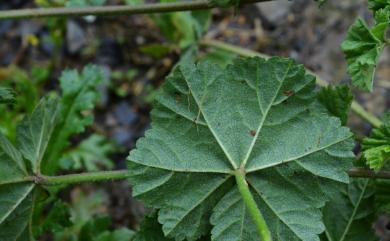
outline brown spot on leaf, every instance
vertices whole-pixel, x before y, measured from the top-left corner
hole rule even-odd
[[[289,97],[294,95],[296,93],[292,90],[286,90],[285,92],[284,90],[284,95]]]
[[[251,130],[250,133],[251,136],[255,136],[256,135],[256,131],[255,130]]]

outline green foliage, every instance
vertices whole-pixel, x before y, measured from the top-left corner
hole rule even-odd
[[[105,4],[106,2],[106,0],[70,0],[66,2],[66,6],[69,7],[76,7],[93,6],[100,6]]]
[[[386,6],[390,6],[390,0],[370,0],[368,1],[369,7],[369,8],[375,12],[376,11],[380,9],[382,9],[386,7]]]
[[[61,156],[64,149],[69,146],[69,137],[83,132],[85,128],[93,123],[93,115],[91,111],[95,106],[100,98],[100,94],[97,90],[98,86],[104,83],[105,81],[103,70],[96,66],[90,65],[85,67],[81,73],[79,73],[75,70],[65,70],[60,78],[61,91],[60,112],[61,120],[56,127],[54,131],[54,139],[50,144],[50,148],[43,161],[44,165],[42,171],[47,174],[53,174],[58,167]]]
[[[56,100],[52,99],[43,99],[35,109],[31,115],[26,117],[18,126],[17,141],[20,152],[0,133],[0,194],[0,240],[9,241],[15,241],[30,240],[30,236],[31,232],[29,223],[32,216],[33,192],[35,185],[33,182],[29,182],[25,179],[35,173],[39,173],[40,162],[51,136],[58,115],[58,104]]]
[[[319,240],[318,235],[324,231],[320,209],[328,198],[323,191],[332,189],[332,182],[349,182],[345,171],[351,164],[353,142],[349,130],[341,125],[338,119],[316,111],[313,107],[315,77],[305,74],[304,67],[289,59],[273,58],[266,60],[260,58],[236,59],[225,70],[210,62],[202,62],[197,65],[183,63],[174,69],[156,98],[157,103],[152,113],[152,127],[137,143],[137,148],[129,153],[128,164],[134,195],[158,210],[158,220],[161,224],[165,236],[179,240],[196,240],[212,231],[212,240],[258,240],[257,236],[252,235],[254,227],[235,185],[233,171],[240,168],[245,171],[250,190],[266,220],[274,240]]]
[[[348,116],[353,98],[353,96],[348,86],[330,86],[322,88],[318,95],[318,99],[321,104],[325,106],[331,115],[338,117],[341,121],[343,125],[347,125]]]
[[[388,6],[375,12],[375,26],[370,29],[363,20],[359,18],[350,28],[346,39],[342,44],[342,49],[346,57],[348,64],[348,72],[354,85],[364,90],[372,91],[375,68],[385,43],[385,34],[390,22],[389,18],[390,14],[390,6]]]
[[[374,194],[370,180],[358,180],[353,181],[339,192],[334,194],[331,201],[327,203],[324,209],[323,208],[324,221],[326,229],[324,240],[333,241],[360,241],[380,240],[375,235],[372,228],[372,223],[375,221],[374,218],[375,211],[373,207],[374,205]]]
[[[157,240],[162,241],[172,241],[172,239],[169,239],[165,237],[161,229],[161,224],[158,223],[157,217],[157,213],[153,212],[150,216],[145,217],[142,223],[141,224],[141,228],[136,234],[132,240],[133,241],[153,241]]]
[[[390,159],[390,119],[385,117],[384,125],[379,128],[374,128],[370,136],[363,139],[362,146],[364,158],[365,158],[369,167],[377,171],[383,167]],[[390,116],[390,114],[387,115]]]
[[[208,27],[210,19],[210,10],[197,10],[199,11],[183,12],[179,12],[162,14],[153,16],[153,19],[160,30],[169,41],[178,44],[181,48],[185,48],[196,42],[202,35],[202,34]],[[164,2],[172,2],[170,1],[161,1]]]
[[[108,169],[112,169],[114,165],[111,160],[107,156],[114,151],[114,145],[108,141],[105,137],[97,134],[93,134],[84,140],[78,145],[73,149],[65,153],[61,159],[60,162],[62,169],[84,169],[88,171],[97,171],[103,168]]]
[[[224,8],[231,7],[238,7],[238,6],[240,2],[239,0],[210,0],[212,4],[218,7]]]
[[[11,103],[15,100],[15,92],[11,89],[10,88],[0,87],[0,104]]]
[[[38,81],[35,75],[29,74],[25,71],[14,66],[9,67],[5,68],[0,71],[2,87],[8,89],[12,88],[14,92],[19,94],[14,98],[12,105],[0,105],[0,114],[1,112],[0,125],[1,125],[0,129],[11,141],[15,141],[16,125],[23,117],[25,113],[31,113],[39,100],[39,90],[43,81]]]

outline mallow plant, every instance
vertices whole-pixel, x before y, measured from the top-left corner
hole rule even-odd
[[[348,86],[327,86],[314,74],[292,59],[279,57],[259,57],[257,53],[219,42],[205,39],[194,43],[172,70],[155,96],[150,127],[127,157],[127,170],[86,172],[78,174],[56,175],[61,159],[72,135],[81,133],[92,121],[92,117],[81,114],[93,108],[98,98],[97,86],[105,81],[97,66],[87,66],[81,74],[75,71],[65,71],[60,80],[61,93],[44,96],[32,113],[26,115],[17,126],[14,143],[0,133],[0,241],[21,241],[37,239],[37,212],[43,212],[38,203],[53,189],[76,183],[127,179],[133,188],[133,195],[147,206],[150,212],[143,220],[138,230],[123,230],[92,237],[96,240],[113,240],[158,241],[164,240],[263,241],[338,241],[379,240],[372,227],[378,216],[389,212],[390,171],[386,171],[390,157],[390,119],[387,113],[381,120],[368,112],[355,101]],[[369,5],[375,19],[375,25],[370,28],[360,18],[352,25],[342,46],[353,85],[365,90],[372,90],[375,70],[380,53],[389,41],[385,36],[390,20],[390,2],[385,0],[370,0]],[[145,4],[121,7],[67,8],[0,12],[0,19],[13,18],[84,15],[107,15],[160,12],[232,6],[236,7],[249,1],[197,1],[192,2]],[[197,61],[198,45],[228,50],[240,56],[223,64],[210,61]],[[374,127],[369,137],[358,137],[346,126],[350,109]],[[0,104],[10,105],[18,94],[3,86],[0,90]],[[357,155],[352,150],[358,145],[362,149]]]

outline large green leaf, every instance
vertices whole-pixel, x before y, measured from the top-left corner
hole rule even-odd
[[[373,201],[374,195],[373,189],[370,186],[370,180],[355,180],[339,192],[334,195],[331,201],[327,203],[323,211],[324,217],[324,221],[326,228],[325,236],[324,240],[333,241],[365,241],[378,240],[373,231],[372,226],[374,215]]]
[[[238,59],[224,69],[210,62],[202,62],[197,65],[183,63],[174,69],[156,98],[157,103],[152,113],[152,127],[137,143],[137,148],[130,152],[128,165],[131,176],[129,180],[133,186],[134,195],[150,206],[159,209],[158,219],[166,236],[178,240],[195,240],[211,231],[213,240],[259,240],[253,233],[254,227],[236,190],[233,172],[239,168],[245,170],[251,192],[264,216],[275,240],[319,240],[318,235],[324,231],[319,208],[325,204],[334,182],[349,182],[345,170],[350,166],[353,144],[349,130],[342,126],[338,119],[313,109],[315,78],[305,74],[304,67],[289,59],[273,58],[266,60],[260,58]]]
[[[81,74],[74,70],[67,70],[63,72],[60,81],[61,88],[62,92],[60,104],[60,120],[53,133],[53,140],[50,144],[48,151],[44,158],[42,166],[42,172],[46,174],[53,174],[58,167],[60,158],[64,149],[69,145],[69,139],[71,135],[82,133],[85,129],[85,127],[93,123],[93,117],[91,111],[98,101],[100,96],[97,88],[104,80],[104,74],[102,69],[93,65],[88,65],[83,70]]]

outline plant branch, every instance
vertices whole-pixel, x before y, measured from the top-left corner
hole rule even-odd
[[[128,15],[152,13],[160,13],[178,11],[208,9],[216,7],[211,1],[205,0],[196,0],[194,1],[173,2],[167,3],[162,3],[142,4],[134,6],[125,5],[119,6],[101,6],[75,7],[38,8],[34,9],[6,10],[0,11],[0,20],[5,19],[17,19],[32,18],[55,17],[87,16],[89,15],[100,16],[109,16]],[[248,4],[250,3],[272,1],[270,0],[241,0],[240,4]]]
[[[239,169],[235,171],[235,176],[239,191],[245,204],[248,209],[248,211],[252,218],[256,226],[257,230],[263,241],[272,241],[272,239],[270,231],[267,225],[261,212],[257,206],[257,205],[249,189],[248,184],[245,179],[245,173],[241,170]]]
[[[86,182],[93,182],[106,181],[121,180],[125,179],[129,177],[129,172],[126,170],[118,170],[114,171],[107,171],[95,172],[91,172],[76,174],[72,174],[56,176],[46,176],[42,175],[35,177],[35,183],[43,185],[51,185],[72,184]]]
[[[39,185],[52,185],[73,184],[87,182],[99,182],[106,181],[123,180],[129,178],[129,172],[126,170],[116,170],[114,171],[86,172],[87,173],[72,174],[53,176],[38,175],[34,176],[28,176],[22,179],[4,182],[0,182],[0,186],[6,184],[26,182],[33,182]],[[356,167],[352,168],[348,171],[348,175],[353,178],[371,178],[390,179],[390,171],[385,170],[377,172],[364,168],[360,168]],[[237,171],[233,174],[238,178],[236,173]],[[237,181],[239,181],[243,184],[241,179]],[[243,176],[245,182],[245,176]],[[241,176],[244,174],[240,174]]]
[[[270,56],[251,50],[244,48],[225,43],[221,41],[209,39],[204,39],[199,42],[200,45],[207,47],[211,47],[231,52],[244,57],[252,57],[257,56],[265,58],[270,58]],[[368,122],[374,127],[378,128],[384,123],[375,116],[367,111],[357,102],[353,101],[351,106],[351,110],[358,116],[364,120]],[[315,76],[316,78],[317,85],[323,87],[328,85],[328,83],[322,79],[317,75],[308,69],[307,72]]]
[[[386,171],[386,170],[376,172],[369,169],[364,168],[354,167],[349,170],[348,173],[349,176],[355,178],[367,178],[376,179],[374,178],[383,179],[390,179],[390,171]]]

